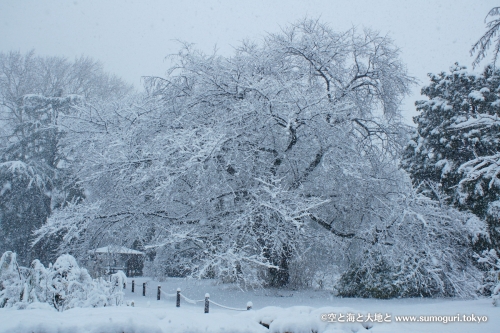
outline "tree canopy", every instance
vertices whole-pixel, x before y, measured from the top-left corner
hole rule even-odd
[[[247,286],[264,285],[281,286],[301,280],[317,280],[317,274],[338,265],[347,276],[362,266],[365,276],[361,279],[346,279],[345,294],[352,294],[349,287],[373,275],[379,280],[382,265],[388,275],[401,273],[397,282],[374,283],[368,294],[377,297],[420,295],[431,289],[443,295],[470,295],[476,272],[467,246],[485,231],[477,218],[439,205],[416,193],[396,162],[406,136],[399,105],[414,79],[407,74],[397,49],[389,38],[369,30],[337,32],[317,21],[306,20],[290,26],[277,34],[269,34],[259,43],[245,42],[229,57],[200,52],[186,44],[173,59],[175,63],[165,76],[146,79],[147,96],[125,99],[120,103],[89,103],[77,107],[74,116],[60,118],[68,129],[67,146],[87,194],[83,202],[58,209],[37,233],[39,239],[56,234],[62,235],[61,252],[82,253],[103,243],[119,243],[129,246],[137,241],[152,252],[149,271],[158,275],[189,275],[197,277],[216,277],[225,281],[237,281]],[[386,283],[395,284],[392,291],[384,287]]]

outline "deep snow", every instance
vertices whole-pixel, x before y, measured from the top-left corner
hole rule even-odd
[[[135,278],[135,293],[131,293],[131,279],[129,277],[125,294],[125,302],[134,302],[134,307],[128,306],[97,308],[75,308],[60,313],[45,306],[32,306],[27,310],[0,309],[0,333],[29,332],[71,333],[86,332],[127,332],[163,332],[167,333],[184,332],[257,332],[278,332],[309,333],[313,330],[318,332],[365,332],[366,323],[329,323],[321,321],[321,313],[333,313],[374,314],[379,313],[391,315],[391,323],[374,323],[368,332],[469,332],[499,333],[500,329],[500,308],[492,306],[491,299],[464,300],[444,299],[402,299],[384,300],[337,298],[332,296],[329,291],[257,290],[243,291],[232,285],[216,285],[213,281],[207,280],[200,281],[171,278],[159,283],[148,278]],[[488,321],[484,323],[407,323],[395,322],[395,316],[404,315],[458,315],[488,316]],[[177,288],[181,288],[182,294],[192,299],[201,300],[207,292],[213,301],[233,308],[245,308],[248,301],[253,302],[253,309],[249,311],[234,311],[218,308],[211,303],[210,313],[204,314],[203,302],[193,306],[181,299],[181,308],[175,308],[175,298],[166,297],[162,293],[162,300],[156,301],[157,285],[167,294],[175,294]],[[142,296],[142,282],[147,282],[147,297]],[[269,329],[259,324],[260,320],[270,325]]]

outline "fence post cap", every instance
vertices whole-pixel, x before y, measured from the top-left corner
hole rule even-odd
[[[209,298],[210,297],[209,293],[206,293],[205,296],[205,298]]]
[[[180,292],[181,290],[181,288],[177,288],[177,292]]]
[[[158,285],[158,287],[161,287],[161,285]]]
[[[253,307],[253,303],[250,301],[248,302],[247,303],[247,307]]]

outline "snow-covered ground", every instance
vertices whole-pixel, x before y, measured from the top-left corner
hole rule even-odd
[[[163,332],[167,333],[210,332],[291,332],[295,333],[328,332],[364,332],[366,327],[370,328],[367,332],[469,332],[496,333],[500,332],[500,308],[492,306],[491,299],[465,300],[437,299],[405,299],[383,300],[336,298],[326,291],[258,290],[245,292],[233,286],[215,284],[208,280],[200,281],[171,278],[161,283],[147,278],[135,278],[135,293],[131,293],[131,279],[129,279],[125,293],[125,302],[134,302],[134,307],[128,306],[97,308],[75,308],[60,313],[50,308],[41,306],[26,310],[0,309],[0,333],[23,332],[77,333],[81,332],[104,333]],[[175,297],[169,298],[163,293],[160,301],[156,300],[157,285],[162,285],[162,291],[168,294],[175,294],[177,288],[181,288],[182,294],[192,299],[201,300],[209,292],[211,300],[229,307],[245,308],[249,300],[253,303],[253,309],[249,311],[233,311],[217,307],[211,303],[210,313],[204,314],[203,301],[194,306],[181,299],[181,308],[175,308]],[[445,324],[440,322],[416,322],[410,323],[396,322],[396,316],[458,316],[462,320],[464,315],[487,316],[487,322],[454,322]],[[337,322],[333,323],[322,321],[320,316],[325,313],[335,313]],[[369,314],[374,318],[376,314],[382,314],[383,318],[391,322],[373,323],[366,319]],[[147,297],[142,296],[142,282],[147,282]],[[346,322],[349,318],[361,321],[359,322]],[[270,324],[269,329],[263,326],[259,322]]]

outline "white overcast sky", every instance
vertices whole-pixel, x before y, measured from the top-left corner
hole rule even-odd
[[[456,61],[471,68],[470,46],[485,32],[484,18],[491,8],[500,4],[492,0],[311,0],[307,1],[291,0],[248,0],[243,1],[229,0],[139,0],[135,1],[119,0],[66,0],[0,0],[0,53],[13,50],[25,52],[33,48],[39,55],[59,55],[71,58],[84,54],[103,62],[106,70],[116,74],[139,87],[141,76],[164,74],[167,68],[164,57],[179,50],[178,40],[194,43],[202,50],[210,53],[216,44],[220,54],[230,55],[234,46],[244,39],[260,39],[268,32],[275,32],[287,24],[306,17],[319,18],[336,30],[343,31],[353,27],[369,27],[391,37],[402,51],[401,56],[408,68],[409,73],[420,80],[419,86],[414,87],[412,95],[403,104],[404,115],[409,120],[415,113],[413,103],[420,98],[420,86],[427,83],[427,73],[447,70]]]

